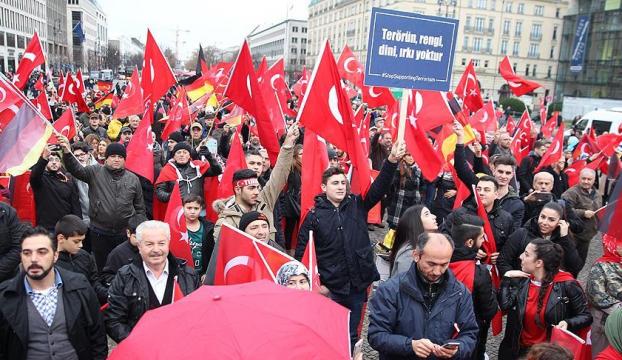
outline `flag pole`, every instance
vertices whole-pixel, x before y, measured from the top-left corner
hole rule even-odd
[[[403,141],[404,139],[404,135],[406,122],[407,112],[408,100],[409,94],[406,93],[407,89],[402,89],[402,94],[400,106],[400,110],[398,130],[398,134],[397,141]]]

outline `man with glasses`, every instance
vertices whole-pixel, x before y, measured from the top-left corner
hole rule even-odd
[[[57,221],[64,216],[69,214],[73,214],[82,217],[78,193],[73,177],[63,171],[61,162],[60,155],[53,151],[58,151],[57,145],[48,145],[44,150],[39,160],[31,169],[30,183],[34,194],[37,223],[53,233]]]

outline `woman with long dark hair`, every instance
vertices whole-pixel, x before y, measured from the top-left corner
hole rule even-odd
[[[477,257],[478,251],[484,241],[484,222],[480,217],[466,213],[453,216],[451,234],[455,246],[449,266],[456,278],[468,288],[472,295],[474,311],[479,330],[477,347],[470,359],[481,360],[485,359],[487,336],[491,321],[498,309],[498,304],[495,291],[493,289],[491,276],[486,266],[478,262]]]
[[[438,230],[438,225],[436,221],[436,216],[432,214],[428,208],[422,205],[416,205],[407,209],[402,215],[398,223],[395,235],[395,239],[390,253],[389,260],[391,270],[390,278],[400,273],[408,271],[413,261],[412,252],[415,247],[413,246],[420,234],[426,231],[430,232]]]
[[[500,286],[499,303],[501,310],[508,312],[506,331],[499,349],[499,359],[515,359],[526,354],[531,346],[549,341],[552,326],[574,332],[584,329],[592,323],[592,317],[588,309],[586,296],[581,287],[571,274],[560,270],[563,256],[563,250],[561,246],[549,240],[539,238],[531,241],[520,256],[521,270],[511,270],[506,272]]]

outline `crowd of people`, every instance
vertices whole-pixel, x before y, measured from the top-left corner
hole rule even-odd
[[[141,120],[138,116],[112,120],[110,107],[97,108],[90,102],[88,111],[77,116],[77,135],[71,139],[60,137],[58,144],[47,146],[30,172],[29,181],[34,198],[35,225],[21,220],[12,206],[10,189],[4,189],[5,202],[0,202],[0,359],[105,359],[108,354],[107,336],[118,343],[126,339],[146,311],[170,304],[203,284],[224,223],[301,260],[313,231],[322,295],[351,310],[350,339],[353,350],[360,336],[360,325],[365,311],[369,312],[368,342],[384,359],[486,359],[487,338],[496,321],[505,316],[505,332],[498,352],[500,359],[572,359],[572,354],[549,342],[553,328],[570,331],[585,339],[590,328],[593,357],[597,359],[622,359],[622,239],[602,236],[604,255],[593,264],[586,262],[590,244],[600,240],[597,213],[606,202],[612,182],[600,169],[583,168],[576,185],[570,186],[563,169],[572,163],[575,139],[567,141],[566,155],[554,164],[535,171],[550,142],[535,130],[531,152],[518,164],[510,149],[511,135],[504,127],[485,136],[488,141],[465,142],[464,126],[457,122],[452,127],[457,140],[453,170],[445,166],[434,181],[427,181],[403,142],[396,140],[384,126],[385,108],[370,109],[370,164],[379,173],[364,196],[350,192],[349,154],[328,144],[329,166],[321,176],[321,190],[308,214],[300,223],[301,205],[303,131],[289,118],[274,165],[247,117],[236,129],[221,120],[226,110],[200,111],[195,121],[162,139],[162,113],[156,113],[152,129],[155,137],[153,162],[155,183],[126,169],[127,147]],[[171,229],[159,214],[169,201],[177,183],[180,191],[193,264],[174,256],[170,249]],[[223,176],[235,135],[243,145],[246,167],[232,170],[233,195],[206,204],[211,178]],[[311,290],[310,272],[298,261],[290,261],[276,273],[276,283],[298,290]],[[389,263],[389,278],[374,286],[381,278],[376,264],[379,260]],[[381,224],[371,224],[367,216],[373,207],[380,207]],[[387,240],[373,245],[369,232],[384,232],[388,226]],[[470,191],[467,197],[458,205],[459,181]],[[588,283],[581,285],[576,278],[583,268],[589,268]],[[58,118],[68,105],[52,102],[53,115]],[[90,89],[87,101],[100,96]],[[294,110],[298,105],[295,95],[290,104]],[[167,110],[166,96],[158,105]]]

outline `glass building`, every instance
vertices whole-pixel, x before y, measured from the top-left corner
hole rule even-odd
[[[593,98],[622,99],[622,34],[622,0],[602,0],[588,1],[578,0],[575,11],[564,17],[564,21],[555,96],[559,101],[564,96]],[[588,25],[583,28],[588,19]]]

